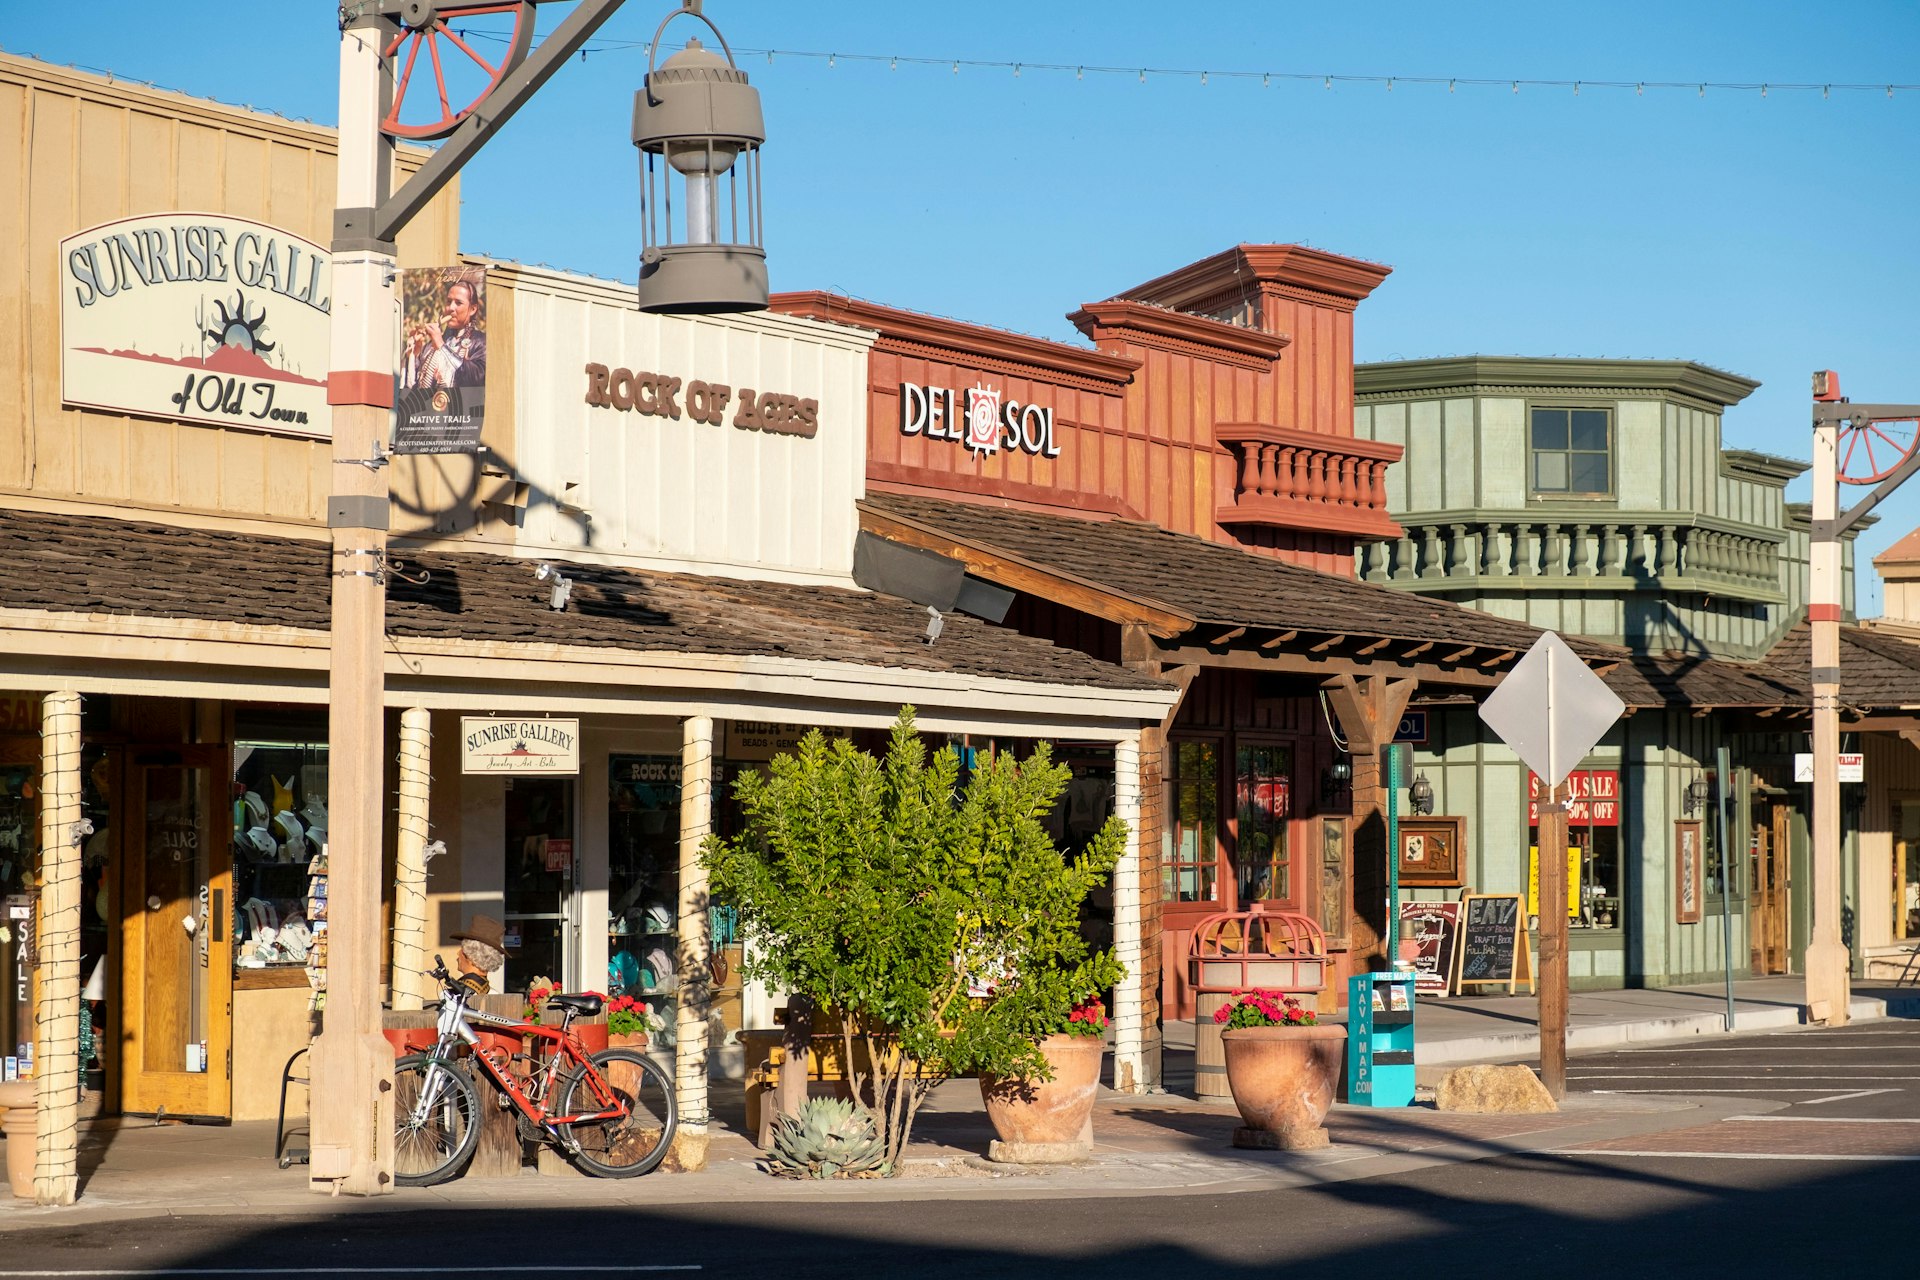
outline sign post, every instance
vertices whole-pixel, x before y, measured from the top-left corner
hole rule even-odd
[[[1542,1082],[1555,1100],[1564,1097],[1567,999],[1567,915],[1560,905],[1567,897],[1566,866],[1557,852],[1567,846],[1565,778],[1620,717],[1625,705],[1554,632],[1546,631],[1480,707],[1480,719],[1514,750],[1548,788],[1548,800],[1539,806],[1538,846],[1541,850],[1538,927],[1540,940],[1539,1013]]]

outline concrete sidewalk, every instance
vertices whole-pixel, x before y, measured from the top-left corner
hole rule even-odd
[[[1134,1097],[1103,1091],[1096,1114],[1094,1158],[1082,1165],[1046,1167],[999,1166],[981,1158],[992,1135],[974,1081],[942,1084],[918,1119],[901,1178],[796,1183],[767,1176],[745,1134],[740,1088],[716,1080],[709,1166],[697,1175],[656,1174],[630,1181],[601,1181],[571,1173],[492,1179],[465,1178],[431,1189],[407,1189],[373,1201],[329,1200],[307,1191],[304,1166],[276,1167],[271,1125],[196,1126],[131,1118],[96,1122],[82,1138],[82,1202],[66,1209],[44,1209],[0,1196],[0,1231],[46,1225],[205,1214],[317,1214],[400,1211],[432,1206],[662,1206],[687,1203],[1133,1196],[1271,1190],[1380,1176],[1437,1163],[1464,1163],[1516,1152],[1543,1151],[1691,1126],[1756,1109],[1754,1099],[1571,1096],[1557,1115],[1511,1116],[1441,1113],[1425,1105],[1389,1110],[1338,1105],[1328,1119],[1334,1146],[1306,1153],[1241,1151],[1230,1146],[1237,1118],[1230,1104],[1192,1099],[1191,1024],[1167,1027],[1166,1092]],[[1575,1053],[1668,1039],[1723,1035],[1724,993],[1719,987],[1592,993],[1572,997],[1570,1042]],[[1419,1003],[1416,1018],[1417,1060],[1426,1073],[1464,1062],[1519,1060],[1538,1054],[1534,998],[1499,996]],[[1738,1031],[1777,1030],[1802,1022],[1798,979],[1772,979],[1735,984]],[[1920,1016],[1920,992],[1856,991],[1853,1017]]]

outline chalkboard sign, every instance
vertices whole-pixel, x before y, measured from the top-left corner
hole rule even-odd
[[[1523,977],[1533,989],[1533,977],[1522,909],[1522,894],[1464,895],[1461,904],[1461,934],[1456,986],[1505,984],[1510,994]]]
[[[1416,991],[1422,995],[1445,996],[1451,993],[1458,939],[1461,904],[1456,902],[1417,901],[1402,903],[1400,909],[1401,937],[1415,946],[1413,961],[1416,978]]]

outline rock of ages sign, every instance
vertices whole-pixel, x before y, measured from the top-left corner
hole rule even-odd
[[[1623,713],[1624,704],[1555,632],[1545,631],[1479,708],[1479,718],[1516,752],[1549,790],[1559,785]]]

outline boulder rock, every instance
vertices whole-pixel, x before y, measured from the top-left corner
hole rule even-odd
[[[1523,1114],[1556,1112],[1559,1108],[1531,1068],[1517,1065],[1477,1065],[1458,1068],[1446,1074],[1436,1089],[1435,1105],[1438,1110],[1478,1113]]]

